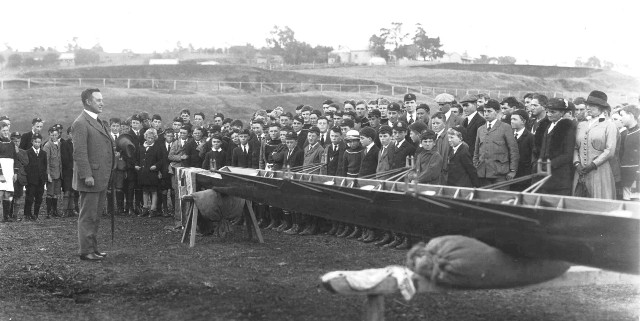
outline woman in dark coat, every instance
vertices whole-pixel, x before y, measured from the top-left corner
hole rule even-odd
[[[155,143],[158,137],[155,129],[151,128],[144,133],[145,142],[139,149],[135,167],[137,174],[138,183],[143,192],[143,211],[141,215],[151,217],[159,215],[157,211],[157,190],[161,177],[161,173],[165,165],[166,156],[164,154],[163,146]]]

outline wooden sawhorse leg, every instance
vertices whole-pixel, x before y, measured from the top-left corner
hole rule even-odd
[[[263,237],[260,230],[255,214],[252,207],[252,201],[248,200],[245,200],[245,205],[246,211],[243,210],[243,215],[245,215],[245,223],[247,230],[248,235],[248,239],[251,240],[253,234],[251,226],[252,225],[255,232],[257,236],[259,243],[264,243]]]

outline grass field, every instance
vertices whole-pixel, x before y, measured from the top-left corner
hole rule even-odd
[[[68,218],[0,224],[0,320],[329,320],[357,320],[361,318],[363,297],[348,297],[330,294],[319,285],[319,276],[333,270],[356,270],[404,263],[404,251],[382,249],[355,241],[325,236],[297,237],[264,230],[265,245],[247,241],[243,228],[237,228],[226,240],[215,237],[198,237],[195,249],[180,244],[180,234],[162,229],[173,222],[166,218],[148,219],[117,216],[116,221],[116,240],[111,246],[107,219],[103,217],[98,241],[101,249],[109,254],[103,263],[90,263],[77,260],[76,219]],[[460,291],[419,296],[408,302],[398,295],[386,298],[386,316],[388,320],[630,320],[638,320],[640,310],[638,290],[632,286],[597,286],[554,289],[527,289]]]

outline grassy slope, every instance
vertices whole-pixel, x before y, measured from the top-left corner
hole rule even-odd
[[[189,108],[192,113],[201,111],[210,116],[217,112],[221,112],[228,118],[247,120],[252,112],[260,108],[272,108],[279,105],[292,112],[298,104],[309,104],[317,107],[326,99],[343,100],[349,98],[348,93],[309,93],[266,95],[240,95],[236,94],[222,95],[216,95],[204,92],[185,92],[163,91],[140,89],[128,89],[105,88],[101,90],[105,99],[105,110],[103,116],[107,118],[116,116],[125,118],[136,112],[143,111],[160,114],[167,125],[174,116],[183,108]],[[25,90],[8,90],[0,91],[0,114],[9,115],[12,119],[12,130],[25,131],[31,127],[30,122],[32,118],[37,116],[44,119],[46,127],[55,123],[61,123],[66,128],[71,124],[82,108],[79,97],[83,88],[75,87],[59,87]]]

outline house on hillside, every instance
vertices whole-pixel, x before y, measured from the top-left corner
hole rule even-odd
[[[467,56],[466,53],[462,55],[456,52],[452,52],[450,53],[445,53],[443,57],[438,60],[438,62],[443,63],[455,63],[466,64],[470,64],[474,62],[473,58]]]
[[[329,53],[328,64],[351,64],[366,65],[371,64],[371,59],[375,57],[375,58],[381,58],[373,56],[375,55],[369,50],[351,50],[346,47],[339,47],[339,48]],[[379,63],[379,59],[375,60]]]
[[[74,66],[75,64],[75,53],[69,52],[65,53],[61,53],[59,57],[58,58],[60,65],[67,66]]]

